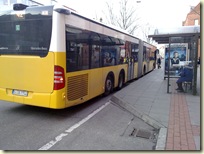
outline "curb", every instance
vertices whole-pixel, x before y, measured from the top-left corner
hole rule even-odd
[[[163,128],[160,128],[158,137],[156,146],[155,150],[165,150],[166,141],[167,133],[167,128],[161,127]]]
[[[127,102],[125,102],[114,95],[113,95],[110,100],[111,102],[116,104],[120,107],[124,109],[135,116],[143,120],[144,122],[157,129],[159,129],[159,133],[156,146],[155,150],[165,150],[166,141],[167,133],[167,128],[162,124],[157,121],[151,117],[139,111],[133,106]]]

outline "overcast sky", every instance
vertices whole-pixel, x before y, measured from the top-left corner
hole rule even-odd
[[[138,25],[140,25],[140,29],[137,30],[134,35],[144,40],[146,39],[146,34],[145,36],[142,29],[145,27],[150,27],[150,33],[156,28],[166,28],[177,27],[182,26],[182,22],[186,20],[186,16],[190,11],[191,6],[195,6],[201,1],[199,0],[129,0],[130,3],[131,1],[131,6],[137,7],[137,11],[139,18],[140,16],[140,20]],[[114,3],[114,9],[112,10],[117,10],[119,7],[119,1],[121,0],[55,0],[62,4],[64,4],[69,7],[75,10],[81,14],[90,18],[95,19],[97,18],[99,20],[102,16],[104,22],[106,23],[105,20],[104,12],[106,7],[106,2],[110,3]],[[45,4],[50,4],[51,0],[35,0]],[[203,2],[204,0],[200,0]]]
[[[195,6],[201,1],[197,0],[151,0],[143,0],[145,7],[147,7],[149,9],[153,8],[151,6],[155,7],[154,8],[152,14],[151,12],[144,14],[149,20],[151,23],[157,27],[173,27],[182,26],[182,20],[183,22],[186,18],[187,13],[191,12],[190,11],[190,6]]]
[[[190,6],[195,6],[201,1],[199,0],[140,0],[142,2],[138,3],[137,2],[138,0],[132,0],[132,5],[136,6],[138,9],[140,15],[144,22],[149,23],[149,24],[159,28],[160,27],[175,27],[182,26],[182,21],[184,21],[188,12],[190,11]],[[92,18],[99,17],[103,16],[103,11],[105,7],[105,2],[108,0],[65,0],[67,1],[61,0],[62,3],[66,2],[66,5],[71,7],[83,14]],[[109,2],[113,2],[116,4],[113,6],[117,7],[119,0],[109,0]]]

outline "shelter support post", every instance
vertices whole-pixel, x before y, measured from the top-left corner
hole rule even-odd
[[[195,35],[193,38],[193,50],[194,48],[193,53],[194,53],[193,56],[193,69],[194,67],[193,72],[193,81],[192,94],[195,95],[197,94],[197,67],[198,53],[198,39],[199,39],[198,35]]]
[[[169,37],[169,44],[168,57],[168,74],[167,87],[167,93],[171,93],[169,92],[170,80],[170,57],[171,43],[171,37]]]

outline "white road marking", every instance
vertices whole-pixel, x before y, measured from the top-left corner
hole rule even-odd
[[[37,150],[48,150],[52,147],[57,143],[59,142],[70,133],[75,130],[75,129],[79,127],[95,115],[103,109],[108,105],[111,103],[109,102],[108,102],[102,106],[90,114],[88,116],[77,123],[69,128],[70,129],[64,130],[66,131],[62,133],[57,136],[56,136],[54,140],[52,140]]]

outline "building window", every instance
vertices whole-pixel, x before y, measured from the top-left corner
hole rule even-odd
[[[8,5],[8,0],[3,0],[3,5]]]
[[[198,19],[195,19],[194,24],[194,25],[198,26],[196,25],[199,25]]]

